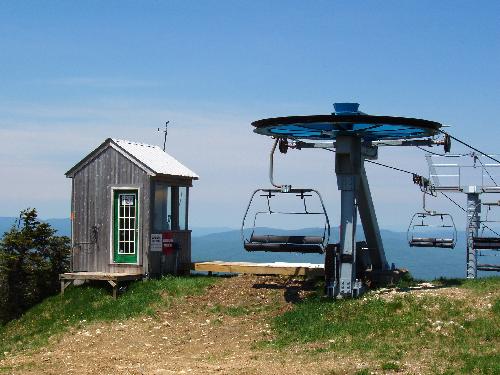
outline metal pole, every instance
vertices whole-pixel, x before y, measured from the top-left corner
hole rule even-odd
[[[166,142],[168,131],[168,125],[170,121],[166,121],[165,125],[164,136],[163,151],[167,150],[166,149]]]
[[[357,210],[355,203],[355,188],[356,182],[354,176],[341,176],[338,180],[338,185],[341,192],[341,212],[340,229],[341,233],[340,240],[341,255],[340,276],[340,282],[339,284],[341,296],[347,297],[351,297],[353,293],[353,286],[356,270],[356,253],[355,238]]]
[[[269,158],[270,158],[269,163],[269,177],[271,185],[272,185],[277,188],[281,188],[282,186],[275,183],[274,180],[274,155],[277,145],[279,141],[278,139],[275,139]]]
[[[479,197],[479,193],[471,192],[467,194],[467,229],[466,227],[467,240],[466,277],[469,279],[473,279],[477,277],[477,253],[473,246],[473,237],[479,236],[478,234],[480,223],[481,201]]]
[[[359,213],[369,251],[371,264],[375,270],[385,270],[389,268],[385,254],[385,252],[379,228],[376,214],[365,169],[362,162],[359,182],[359,186],[357,189],[357,200]]]
[[[359,183],[359,178],[361,167],[361,141],[359,138],[350,136],[339,136],[336,142],[335,167],[338,188],[341,192],[340,245],[340,264],[339,289],[335,294],[339,297],[352,297],[360,293],[360,284],[356,279],[356,246],[355,239],[357,212],[356,201],[356,193]]]

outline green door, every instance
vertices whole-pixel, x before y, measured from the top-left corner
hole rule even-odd
[[[139,221],[138,190],[115,190],[113,198],[113,259],[115,263],[137,263],[138,257],[138,247]]]

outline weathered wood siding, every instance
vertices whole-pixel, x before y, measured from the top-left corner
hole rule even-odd
[[[150,193],[150,179],[147,173],[133,163],[111,147],[108,147],[74,175],[73,184],[72,210],[73,214],[73,271],[113,272],[128,271],[135,266],[127,265],[112,265],[111,237],[112,223],[112,188],[130,187],[139,189],[139,224],[141,228],[139,232],[139,253],[138,266],[142,266],[143,272],[148,273],[148,258],[150,231]],[[93,244],[92,228],[97,226],[97,242]]]
[[[174,231],[174,239],[178,244],[179,248],[178,263],[178,269],[180,273],[184,274],[190,272],[191,266],[191,230],[187,230],[183,231]]]

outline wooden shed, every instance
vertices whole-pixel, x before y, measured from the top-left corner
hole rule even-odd
[[[71,213],[72,225],[72,273],[113,273],[158,276],[167,273],[186,273],[190,271],[191,255],[191,232],[188,226],[189,189],[192,185],[192,181],[199,178],[196,174],[157,146],[115,139],[106,139],[103,143],[67,172],[65,176],[72,179]]]

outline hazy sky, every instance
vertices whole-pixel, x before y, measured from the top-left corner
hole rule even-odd
[[[3,1],[0,6],[0,180],[0,216],[15,216],[25,207],[37,207],[42,217],[69,217],[70,183],[63,174],[108,136],[161,145],[163,136],[155,130],[169,119],[171,123],[166,150],[201,176],[192,191],[190,220],[193,226],[238,226],[251,190],[267,185],[267,160],[272,140],[252,133],[251,121],[272,116],[331,113],[334,101],[357,101],[365,113],[426,118],[451,125],[450,132],[490,152],[499,152],[500,82],[500,1],[220,1],[50,1]],[[403,229],[422,199],[410,177],[375,166],[367,167],[381,227]],[[277,161],[277,179],[298,186],[316,187],[324,193],[333,223],[338,222],[339,197],[333,173],[333,153],[303,150],[290,153]],[[423,152],[415,149],[381,149],[380,161],[423,173],[427,172]],[[452,207],[441,200],[437,205]],[[463,204],[464,196],[455,196]]]

